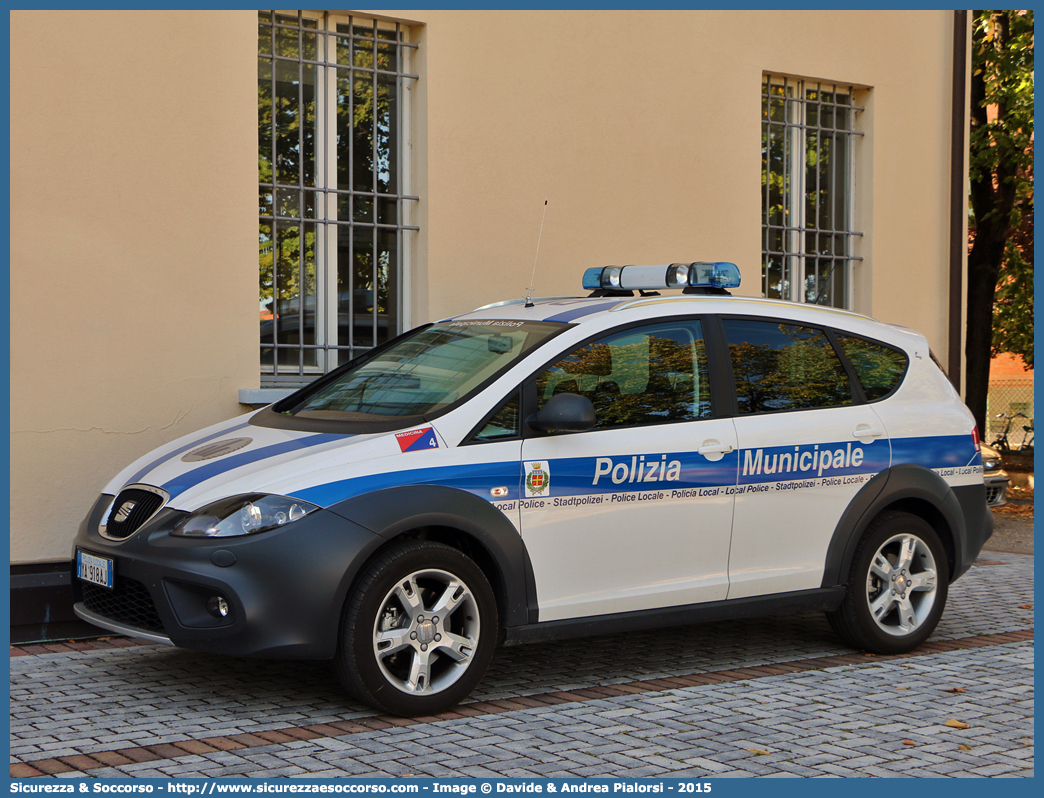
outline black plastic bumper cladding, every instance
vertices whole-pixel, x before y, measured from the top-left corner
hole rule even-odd
[[[961,575],[968,570],[978,556],[987,540],[992,536],[994,520],[992,512],[986,501],[986,490],[984,485],[960,486],[952,489],[957,499],[966,520],[967,533],[953,578]]]
[[[993,525],[992,515],[986,504],[984,485],[961,486],[952,488],[935,472],[919,465],[901,464],[875,475],[854,497],[836,527],[827,551],[822,586],[827,587],[846,584],[854,551],[867,525],[881,512],[890,507],[915,512],[918,507],[930,507],[938,520],[947,527],[949,540],[942,541],[949,551],[952,545],[953,564],[950,576],[951,582],[967,571],[992,533]]]
[[[215,539],[175,538],[168,533],[183,512],[162,511],[152,522],[124,541],[108,541],[97,533],[97,522],[113,497],[103,496],[80,528],[74,546],[114,560],[114,582],[130,578],[145,585],[154,602],[166,636],[178,647],[230,655],[302,659],[327,659],[335,655],[341,611],[348,590],[360,565],[384,542],[381,538],[339,515],[321,509],[281,529],[250,536]],[[222,595],[232,607],[229,621],[209,623],[203,613],[209,595]],[[231,552],[236,562],[223,567],[215,564],[211,556],[220,551]],[[73,576],[75,601],[82,600],[82,582]],[[216,558],[219,563],[232,559],[225,555]]]
[[[489,563],[479,563],[496,569],[499,584],[493,584],[494,590],[499,590],[501,623],[505,626],[519,626],[538,621],[536,588],[531,562],[520,534],[503,513],[485,500],[469,492],[444,486],[415,485],[385,489],[353,498],[329,507],[330,511],[351,519],[387,539],[418,529],[439,527],[457,530],[472,539],[488,556]]]

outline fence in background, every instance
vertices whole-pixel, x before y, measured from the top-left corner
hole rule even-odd
[[[1008,420],[997,415],[1015,416],[1020,413],[1025,417],[1017,417],[1012,420],[1007,432],[1007,448],[1014,451],[1033,445],[1033,433],[1034,403],[1033,382],[1025,380],[1009,380],[999,379],[990,381],[987,402],[987,431],[984,436],[985,442],[995,447],[999,439],[1003,436]]]

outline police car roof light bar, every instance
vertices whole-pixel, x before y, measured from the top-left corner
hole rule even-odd
[[[741,277],[737,265],[729,262],[696,262],[665,265],[641,266],[634,265],[597,267],[586,269],[583,275],[583,288],[587,290],[608,290],[615,291],[700,288],[734,288],[740,285]]]

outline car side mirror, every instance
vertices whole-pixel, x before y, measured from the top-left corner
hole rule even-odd
[[[588,398],[572,393],[560,393],[551,397],[541,410],[526,420],[530,428],[541,431],[586,431],[593,427],[596,419],[593,404]]]

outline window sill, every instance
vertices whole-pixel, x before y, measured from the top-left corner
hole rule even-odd
[[[249,389],[239,389],[238,398],[240,404],[248,405],[256,409],[269,405],[286,397],[295,392],[298,388],[271,388]]]

